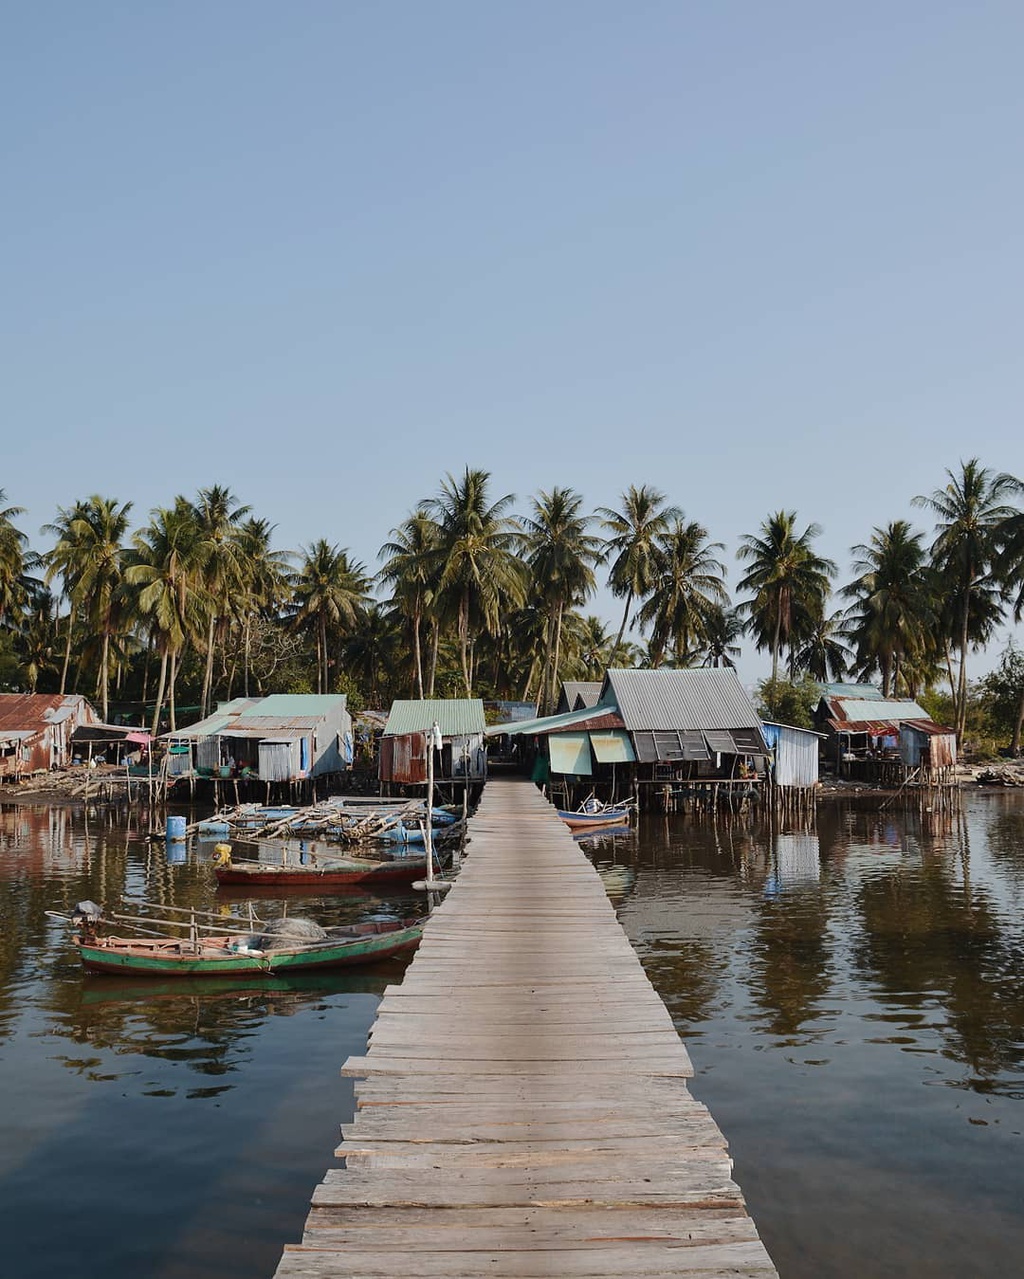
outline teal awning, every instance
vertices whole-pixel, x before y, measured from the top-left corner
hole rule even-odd
[[[594,757],[599,764],[635,763],[635,755],[628,734],[622,730],[604,730],[600,731],[591,731],[589,735]]]
[[[590,747],[588,733],[559,733],[551,734],[548,739],[550,755],[550,769],[552,773],[588,776],[592,774]]]

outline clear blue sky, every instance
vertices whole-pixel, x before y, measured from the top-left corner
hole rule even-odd
[[[682,0],[355,3],[340,0],[44,3],[6,6],[0,68],[3,146],[0,481],[34,539],[57,507],[93,492],[135,501],[135,515],[218,481],[277,524],[282,547],[327,537],[375,568],[377,548],[417,501],[466,464],[491,470],[497,493],[574,485],[591,505],[613,505],[627,483],[655,483],[726,545],[734,585],[736,540],[780,506],[825,526],[820,549],[849,570],[849,547],[892,518],[926,519],[909,504],[966,456],[1024,476],[1022,321],[1024,302],[1024,99],[1020,72],[1024,9],[1019,3],[686,3]],[[740,670],[750,680],[767,665],[750,654]]]

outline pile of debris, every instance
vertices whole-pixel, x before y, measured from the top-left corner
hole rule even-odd
[[[1024,787],[1024,773],[1021,766],[987,767],[976,774],[975,782],[980,785],[1010,787]]]

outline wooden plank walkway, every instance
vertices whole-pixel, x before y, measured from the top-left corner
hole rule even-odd
[[[302,1243],[286,1247],[276,1279],[408,1279],[498,1276],[502,1279],[576,1279],[617,1276],[774,1276],[776,1272],[734,1183],[725,1140],[708,1112],[687,1090],[692,1068],[686,1051],[616,918],[599,878],[541,793],[526,781],[490,780],[470,827],[471,844],[458,880],[426,927],[423,941],[401,985],[386,988],[366,1056],[349,1058],[342,1073],[359,1077],[355,1123],[343,1127],[344,1170],[331,1170],[315,1192]]]

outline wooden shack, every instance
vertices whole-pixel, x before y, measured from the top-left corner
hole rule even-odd
[[[9,693],[0,695],[0,779],[15,780],[34,772],[42,772],[66,766],[72,762],[73,753],[72,740],[78,730],[99,722],[99,718],[90,704],[83,696],[75,694],[30,694]]]
[[[483,702],[479,699],[404,699],[393,702],[380,742],[378,777],[383,784],[420,785],[427,781],[426,734],[436,722],[440,729],[443,745],[435,761],[435,780],[440,782],[483,783],[487,773],[487,757],[484,742],[485,719]]]

